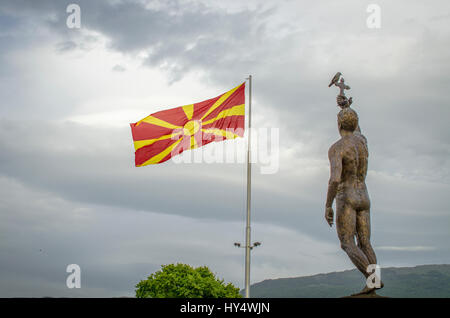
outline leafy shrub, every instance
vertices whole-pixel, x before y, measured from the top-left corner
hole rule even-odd
[[[224,281],[217,279],[213,273],[205,266],[194,268],[186,264],[170,264],[168,265],[162,265],[160,270],[150,275],[147,280],[140,281],[136,286],[136,297],[139,298],[240,298],[239,289],[230,283],[225,285]]]

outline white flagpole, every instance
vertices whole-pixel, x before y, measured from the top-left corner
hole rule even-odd
[[[246,229],[245,257],[245,298],[250,298],[250,253],[252,248],[251,245],[251,234],[250,219],[251,197],[251,154],[251,113],[252,91],[252,75],[249,75],[248,79],[249,81],[249,95],[248,118],[248,139],[247,162],[247,206]]]

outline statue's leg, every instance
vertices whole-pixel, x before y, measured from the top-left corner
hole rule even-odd
[[[370,220],[370,210],[365,210],[361,211],[358,211],[356,215],[356,226],[358,246],[363,252],[366,256],[370,264],[377,264],[377,260],[376,255],[372,247],[370,240],[371,231]],[[381,289],[384,285],[382,281],[380,281],[380,287]]]
[[[366,256],[370,264],[377,264],[377,259],[374,251],[371,244],[370,239],[371,232],[370,217],[370,210],[364,210],[362,211],[358,211],[356,215],[356,227],[358,246],[363,252]]]
[[[356,228],[356,212],[350,205],[343,202],[337,199],[336,206],[336,224],[338,236],[340,240],[341,244],[341,248],[346,252],[352,262],[363,275],[367,278],[370,274],[367,273],[367,268],[370,263],[368,259],[361,249],[357,246],[355,242]]]

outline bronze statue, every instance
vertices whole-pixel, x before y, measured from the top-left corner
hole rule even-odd
[[[344,88],[340,87],[341,91],[337,98],[337,104],[342,108],[338,115],[338,127],[341,138],[329,148],[330,169],[331,169],[326,202],[325,218],[329,225],[333,226],[334,212],[332,206],[334,199],[336,199],[336,222],[337,232],[342,248],[356,267],[367,278],[372,274],[367,272],[369,264],[377,264],[377,259],[370,242],[370,201],[365,182],[368,166],[368,153],[367,140],[361,133],[358,121],[358,115],[350,106],[351,102],[342,93]],[[383,287],[383,282],[375,287],[366,285],[362,291],[356,295],[374,293],[378,289]]]

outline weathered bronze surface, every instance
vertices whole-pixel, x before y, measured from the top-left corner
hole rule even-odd
[[[344,80],[337,84],[339,72],[331,82],[340,88],[340,93],[337,97],[337,103],[341,110],[337,115],[339,132],[342,137],[329,148],[330,174],[325,211],[325,218],[331,228],[334,219],[333,202],[336,198],[336,225],[338,237],[342,248],[356,267],[367,278],[371,275],[367,271],[369,264],[377,264],[377,259],[370,241],[371,228],[370,223],[370,201],[365,182],[368,166],[368,148],[366,139],[362,134],[359,126],[357,113],[350,107],[351,103],[343,94],[344,86]],[[378,287],[370,287],[366,285],[359,294],[374,293],[375,289],[383,288],[382,282]]]

